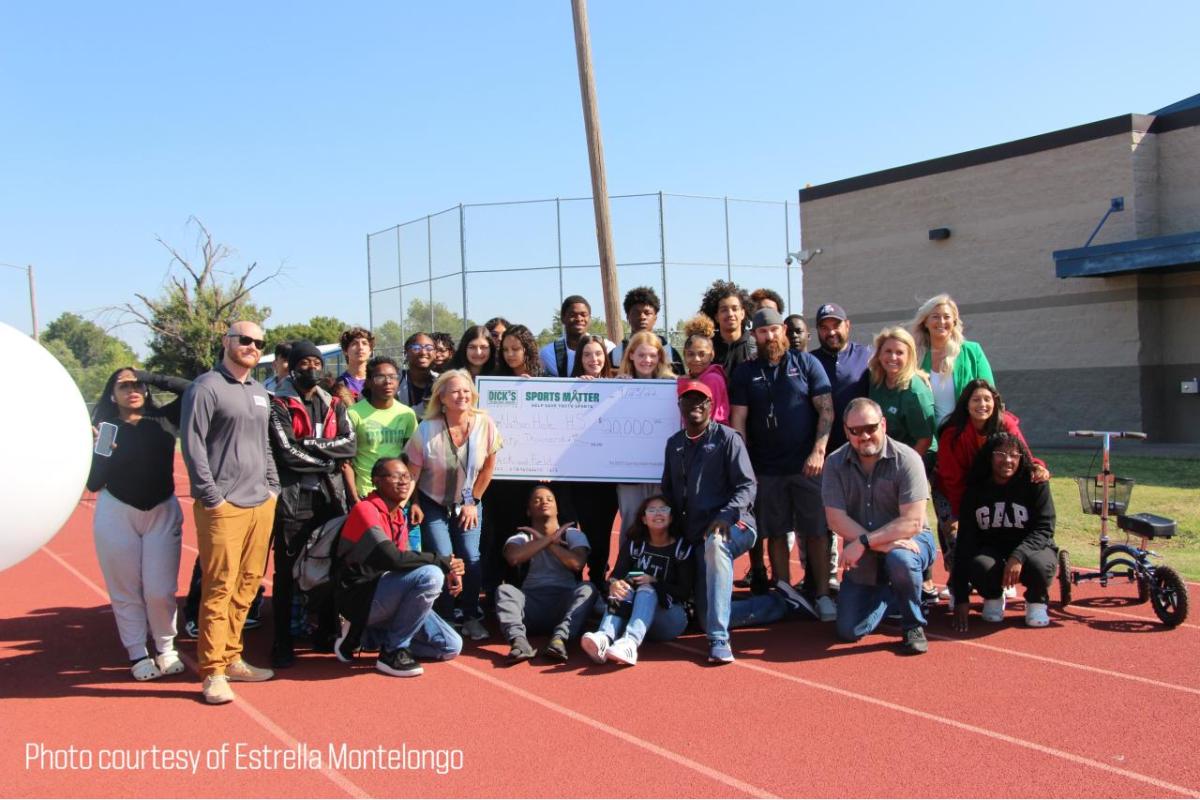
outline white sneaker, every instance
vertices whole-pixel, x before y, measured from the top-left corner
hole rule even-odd
[[[1017,587],[1015,585],[1004,588],[1004,597],[1009,600],[1015,600],[1017,597]]]
[[[155,659],[155,663],[163,676],[179,674],[184,671],[185,666],[178,656],[177,652],[172,650],[159,654]]]
[[[606,655],[607,660],[631,666],[636,664],[638,656],[636,643],[630,638],[626,636],[622,636],[612,643],[607,650]]]
[[[821,596],[816,599],[816,608],[820,621],[825,622],[832,622],[837,620],[837,609],[833,600],[828,596]]]
[[[581,648],[595,663],[602,664],[606,662],[606,654],[610,646],[610,642],[609,637],[605,634],[598,631],[585,633],[581,638]]]
[[[982,614],[983,621],[994,623],[998,623],[1003,621],[1006,602],[1002,594],[999,598],[985,599]]]
[[[1026,604],[1025,619],[1025,624],[1029,627],[1045,627],[1049,625],[1050,621],[1048,614],[1048,607],[1046,603],[1036,603],[1032,602]]]
[[[131,673],[134,678],[139,681],[147,681],[156,679],[162,676],[162,672],[157,665],[154,659],[148,656],[145,656],[131,666]]]
[[[473,618],[465,621],[462,630],[463,634],[474,641],[478,641],[488,639],[490,634],[482,623],[482,619]]]
[[[795,550],[796,536],[795,531],[788,531],[786,535],[787,547],[789,555]]]

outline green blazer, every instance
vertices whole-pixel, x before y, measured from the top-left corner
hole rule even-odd
[[[963,388],[969,382],[978,378],[986,379],[995,387],[995,381],[991,368],[986,356],[978,343],[964,340],[959,353],[955,360],[952,374],[956,399],[960,396]],[[928,373],[931,372],[931,352],[927,350],[920,367]]]

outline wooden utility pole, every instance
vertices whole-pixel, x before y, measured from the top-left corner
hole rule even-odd
[[[608,338],[617,343],[622,340],[621,309],[613,248],[601,133],[592,66],[586,0],[572,0],[572,9],[580,86],[588,150],[603,295]]]

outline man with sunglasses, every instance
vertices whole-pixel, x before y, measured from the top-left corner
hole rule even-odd
[[[235,698],[228,681],[264,681],[274,676],[272,671],[248,665],[242,657],[242,629],[263,574],[280,484],[269,442],[270,394],[251,376],[265,346],[262,328],[252,321],[233,322],[223,339],[223,359],[214,369],[198,377],[184,395],[181,425],[182,448],[191,486],[201,568],[203,576],[197,652],[206,703],[227,703]]]
[[[928,647],[923,627],[927,624],[921,604],[922,574],[935,557],[936,547],[926,519],[926,505],[931,493],[921,457],[911,448],[886,436],[886,421],[878,404],[867,398],[855,398],[845,408],[844,431],[848,441],[825,460],[822,493],[828,525],[843,541],[844,572],[837,607],[836,631],[843,641],[855,642],[877,629],[890,608],[900,612],[904,653],[925,654]]]

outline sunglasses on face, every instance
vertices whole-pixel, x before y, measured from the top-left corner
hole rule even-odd
[[[123,381],[118,381],[115,385],[118,390],[129,391],[134,391],[145,392],[145,387],[140,381],[132,380],[125,380]]]
[[[858,437],[865,434],[867,435],[871,435],[875,434],[881,424],[877,422],[858,426],[846,426],[846,429],[851,437]]]
[[[237,339],[239,345],[245,347],[253,345],[257,350],[261,351],[265,349],[265,340],[259,339],[244,335],[232,334],[227,334],[227,338],[232,338]]]

